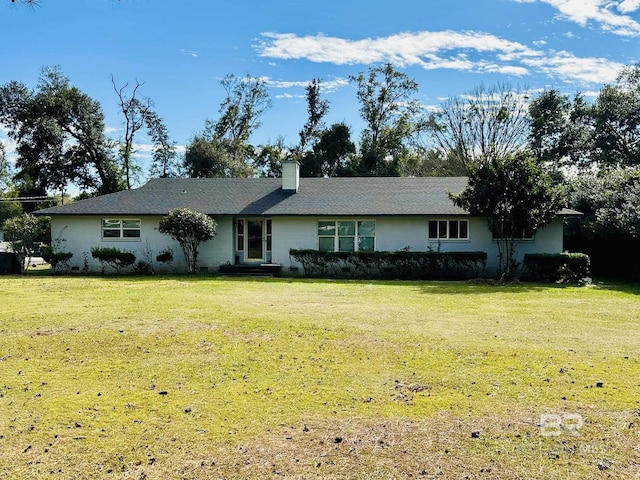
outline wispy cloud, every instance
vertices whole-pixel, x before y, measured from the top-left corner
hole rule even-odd
[[[180,53],[185,56],[194,57],[192,58],[198,57],[198,54],[195,52],[191,50],[186,49],[182,49],[181,48]]]
[[[268,77],[264,77],[264,80],[269,87],[286,89],[293,88],[306,88],[310,81],[311,80],[299,81],[283,81],[273,80]],[[345,86],[349,85],[349,80],[345,78],[334,78],[330,80],[320,80],[321,93],[331,93]]]
[[[544,73],[551,77],[555,77],[567,82],[571,82],[581,84],[596,84],[613,82],[625,65],[621,63],[611,61],[606,59],[590,57],[584,58],[577,57],[569,52],[556,52],[541,59],[524,59],[523,62],[532,68]]]
[[[624,65],[604,58],[580,58],[568,52],[543,49],[544,43],[538,43],[535,48],[480,32],[466,32],[444,31],[407,33],[372,39],[352,40],[321,35],[309,36],[300,36],[293,34],[263,33],[263,40],[257,47],[261,56],[283,59],[304,59],[315,62],[323,62],[341,65],[348,64],[367,64],[387,61],[399,66],[418,66],[427,70],[444,69],[482,73],[496,73],[504,75],[521,77],[536,73],[578,84],[589,84],[613,81]]]
[[[487,33],[473,32],[442,31],[436,32],[403,33],[384,37],[353,40],[322,35],[304,36],[266,32],[262,34],[263,39],[257,46],[260,56],[282,59],[304,59],[315,62],[326,62],[340,65],[357,64],[368,64],[388,61],[400,66],[418,65],[426,69],[445,68],[465,70],[474,64],[463,56],[455,54],[441,58],[440,53],[453,51],[496,52],[520,56],[536,56],[538,52],[516,42],[512,42]]]
[[[152,153],[154,148],[154,144],[144,143],[134,143],[133,148],[136,155],[140,157],[150,157]],[[176,145],[176,151],[179,155],[183,153],[187,150],[185,145]]]
[[[556,9],[559,13],[560,18],[577,23],[583,27],[595,24],[605,31],[618,35],[635,37],[640,35],[640,23],[626,14],[632,13],[640,8],[640,0],[517,0],[511,0],[520,3],[545,3]]]
[[[304,99],[305,97],[305,95],[299,94],[297,95],[286,93],[282,94],[275,95],[276,100],[277,99]]]

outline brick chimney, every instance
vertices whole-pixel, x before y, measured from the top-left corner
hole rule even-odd
[[[282,162],[282,190],[290,192],[297,192],[299,188],[300,168],[300,164],[295,160],[287,160]]]

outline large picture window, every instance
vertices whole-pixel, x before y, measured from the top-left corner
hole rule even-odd
[[[141,219],[102,219],[102,238],[107,239],[139,239],[141,230]]]
[[[322,252],[328,252],[339,251],[343,252],[366,251],[375,251],[375,221],[371,220],[337,220],[335,221],[318,221],[318,249]]]
[[[468,240],[469,236],[469,227],[468,220],[429,220],[429,239],[448,240]]]

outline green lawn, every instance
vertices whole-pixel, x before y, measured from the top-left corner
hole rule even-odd
[[[439,478],[499,479],[640,478],[640,286],[628,285],[569,287],[527,285],[495,286],[468,283],[331,281],[197,277],[56,277],[35,274],[0,278],[0,477],[13,478],[339,478]]]

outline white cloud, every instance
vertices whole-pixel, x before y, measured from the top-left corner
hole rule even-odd
[[[305,89],[310,82],[311,81],[281,81],[273,80],[268,77],[264,77],[263,79],[269,87],[286,89],[291,88],[298,88]],[[320,80],[321,93],[331,93],[345,86],[349,85],[349,80],[344,78],[335,78],[331,80]],[[298,98],[298,95],[292,95],[291,98]],[[279,98],[286,98],[283,94]],[[302,95],[303,99],[304,95]]]
[[[136,155],[144,157],[149,156],[153,152],[154,146],[153,144],[143,143],[133,143],[133,149]],[[176,151],[178,154],[183,153],[187,150],[185,145],[176,145]]]
[[[135,143],[132,145],[133,149],[136,154],[141,155],[149,153],[151,153],[153,150],[154,145],[152,144]]]
[[[488,73],[496,73],[504,75],[513,76],[526,76],[530,71],[526,68],[521,66],[509,65],[488,64],[480,69]]]
[[[640,7],[640,0],[623,0],[617,7],[618,10],[623,13],[630,13],[635,11],[639,9]]]
[[[280,81],[272,80],[266,77],[263,79],[266,81],[267,85],[273,88],[295,88],[293,87],[305,88],[309,82],[305,81]]]
[[[314,62],[325,62],[341,65],[389,62],[402,66],[417,65],[427,69],[444,68],[463,70],[469,69],[473,63],[456,53],[449,58],[442,57],[441,52],[473,51],[482,53],[497,52],[522,57],[539,55],[537,52],[521,44],[502,39],[493,35],[480,32],[459,32],[451,31],[403,33],[380,38],[369,38],[358,40],[352,40],[321,35],[309,36],[298,36],[294,34],[283,34],[268,32],[262,34],[264,39],[257,47],[261,56],[282,59],[304,59]]]
[[[591,90],[587,90],[589,91],[580,92],[580,94],[586,98],[590,98],[595,99],[599,96],[600,92],[599,91]]]
[[[286,93],[282,94],[280,94],[275,96],[276,99],[304,99],[305,97],[305,95],[297,95]]]
[[[640,0],[526,0],[512,0],[521,3],[535,3],[536,1],[548,4],[559,12],[560,17],[579,24],[583,27],[587,27],[591,22],[600,25],[601,29],[618,35],[635,37],[640,35],[640,24],[629,16],[624,14],[632,12],[640,8]],[[614,9],[623,14],[616,13]]]
[[[195,58],[199,56],[198,55],[196,52],[186,49],[181,49],[180,52],[182,55],[191,57]]]
[[[565,81],[587,84],[609,83],[615,81],[620,71],[626,65],[601,58],[579,58],[568,52],[557,52],[544,58],[536,59],[530,58],[522,61],[531,67],[552,77],[557,77]]]
[[[416,65],[427,70],[444,69],[482,73],[491,73],[521,77],[536,73],[578,84],[597,84],[614,81],[623,64],[606,59],[593,57],[581,58],[570,53],[535,48],[480,32],[430,32],[406,33],[373,39],[353,40],[320,35],[312,36],[298,36],[294,34],[264,33],[262,42],[258,48],[261,56],[283,59],[304,59],[315,62],[326,62],[340,65],[358,63],[368,64],[387,61],[400,66]],[[302,86],[303,82],[270,82],[274,87]],[[549,2],[559,0],[543,0]],[[573,0],[565,0],[566,4]],[[537,44],[544,45],[544,41]]]

